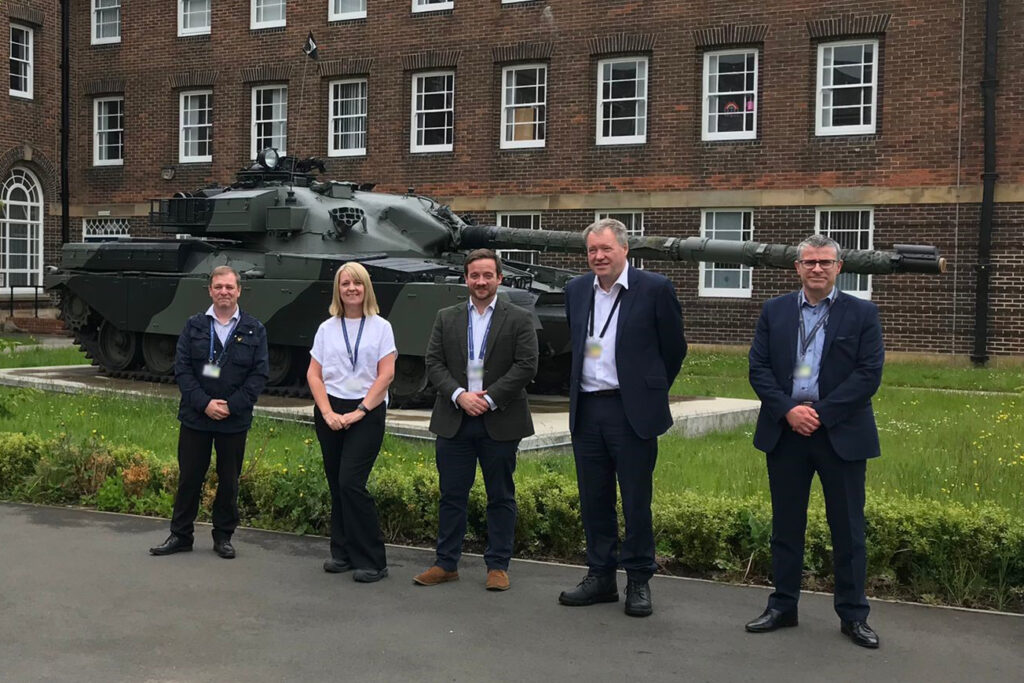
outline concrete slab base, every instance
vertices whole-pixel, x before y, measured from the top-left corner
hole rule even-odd
[[[0,370],[0,385],[35,388],[40,390],[65,393],[85,393],[150,397],[177,400],[179,394],[175,385],[144,382],[112,378],[102,374],[94,366],[60,366],[56,367],[23,368]],[[759,402],[745,399],[690,397],[673,397],[670,404],[675,423],[671,431],[687,436],[698,436],[706,433],[731,429],[755,421],[759,408]],[[566,449],[571,443],[568,427],[568,397],[538,396],[529,397],[536,433],[521,442],[520,450]],[[387,414],[387,431],[393,435],[411,438],[434,440],[429,430],[430,409],[392,409]],[[312,422],[312,399],[303,399],[263,396],[255,410],[258,415],[292,421]]]

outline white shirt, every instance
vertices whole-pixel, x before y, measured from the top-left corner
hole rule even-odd
[[[333,316],[322,323],[317,330],[310,354],[322,367],[322,375],[328,394],[337,398],[348,399],[363,399],[377,377],[377,364],[383,358],[396,351],[393,329],[387,320],[377,315],[366,317],[363,332],[357,348],[356,344],[359,333],[360,320]],[[349,342],[356,359],[356,366],[352,366],[342,329],[343,323],[347,328]]]
[[[600,358],[588,358],[585,352],[582,365],[581,380],[581,391],[588,392],[620,388],[615,359],[615,349],[618,318],[622,303],[612,312],[613,305],[620,292],[628,289],[628,273],[629,267],[628,262],[608,292],[603,291],[595,274],[593,283],[594,299],[594,324],[593,337],[598,337],[608,321],[604,336],[600,338],[602,349]],[[585,323],[587,338],[590,339],[590,310],[586,314]]]
[[[485,308],[483,314],[478,313],[477,309],[471,298],[468,303],[469,317],[473,334],[472,342],[473,346],[471,350],[467,348],[467,378],[468,388],[459,388],[454,391],[451,398],[452,402],[457,404],[457,397],[465,391],[477,392],[483,390],[483,382],[482,377],[474,379],[469,369],[472,357],[479,361],[485,356],[484,339],[492,320],[497,298],[496,295]],[[490,397],[486,395],[484,397],[492,410],[496,409],[496,405]],[[467,342],[469,342],[468,334],[467,330]]]
[[[214,323],[214,329],[221,343],[222,347],[226,347],[228,336],[236,325],[240,317],[240,309],[237,305],[227,324],[222,324],[217,317],[213,304],[206,310],[206,315],[212,318]]]

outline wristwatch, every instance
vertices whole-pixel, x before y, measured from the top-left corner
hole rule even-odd
[[[369,413],[371,411],[361,402],[357,405],[356,409],[361,411],[365,414]]]

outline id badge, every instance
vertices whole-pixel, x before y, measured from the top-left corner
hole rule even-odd
[[[354,393],[359,393],[363,387],[363,382],[358,378],[353,376],[346,378],[343,382],[343,387],[347,392]]]
[[[812,373],[812,369],[810,364],[804,363],[798,363],[795,369],[794,374],[795,378],[800,379],[807,379],[811,377]]]
[[[211,363],[207,363],[203,365],[202,374],[203,376],[208,378],[219,379],[221,372],[221,367],[215,364]]]
[[[474,359],[469,361],[467,371],[467,376],[470,381],[474,381],[482,382],[484,375],[483,360]]]
[[[602,342],[599,338],[589,337],[586,342],[585,347],[585,357],[592,359],[598,359],[601,357],[603,350]]]

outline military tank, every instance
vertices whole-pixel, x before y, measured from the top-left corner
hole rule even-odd
[[[267,324],[270,359],[269,393],[304,396],[308,350],[331,301],[333,273],[345,261],[360,261],[370,273],[383,315],[392,323],[399,352],[391,392],[394,405],[412,405],[430,398],[423,358],[436,310],[467,299],[462,273],[464,254],[472,248],[584,252],[580,233],[470,225],[443,205],[411,190],[403,195],[375,192],[370,184],[316,180],[325,165],[317,158],[279,157],[274,150],[262,150],[253,166],[240,171],[231,186],[207,188],[151,201],[150,223],[168,236],[161,238],[124,238],[109,242],[64,244],[60,268],[47,268],[45,287],[59,296],[61,318],[85,353],[109,375],[155,381],[172,381],[176,338],[188,316],[208,307],[207,278],[213,268],[227,263],[243,274],[241,306]],[[542,355],[533,391],[552,394],[567,389],[570,347],[563,306],[564,285],[577,272],[510,260],[504,262],[504,282],[498,294],[533,313]],[[630,255],[649,260],[700,261],[791,268],[797,254],[794,246],[703,239],[647,236],[630,238]],[[844,271],[861,273],[942,272],[945,264],[933,247],[898,245],[891,251],[843,251]]]

